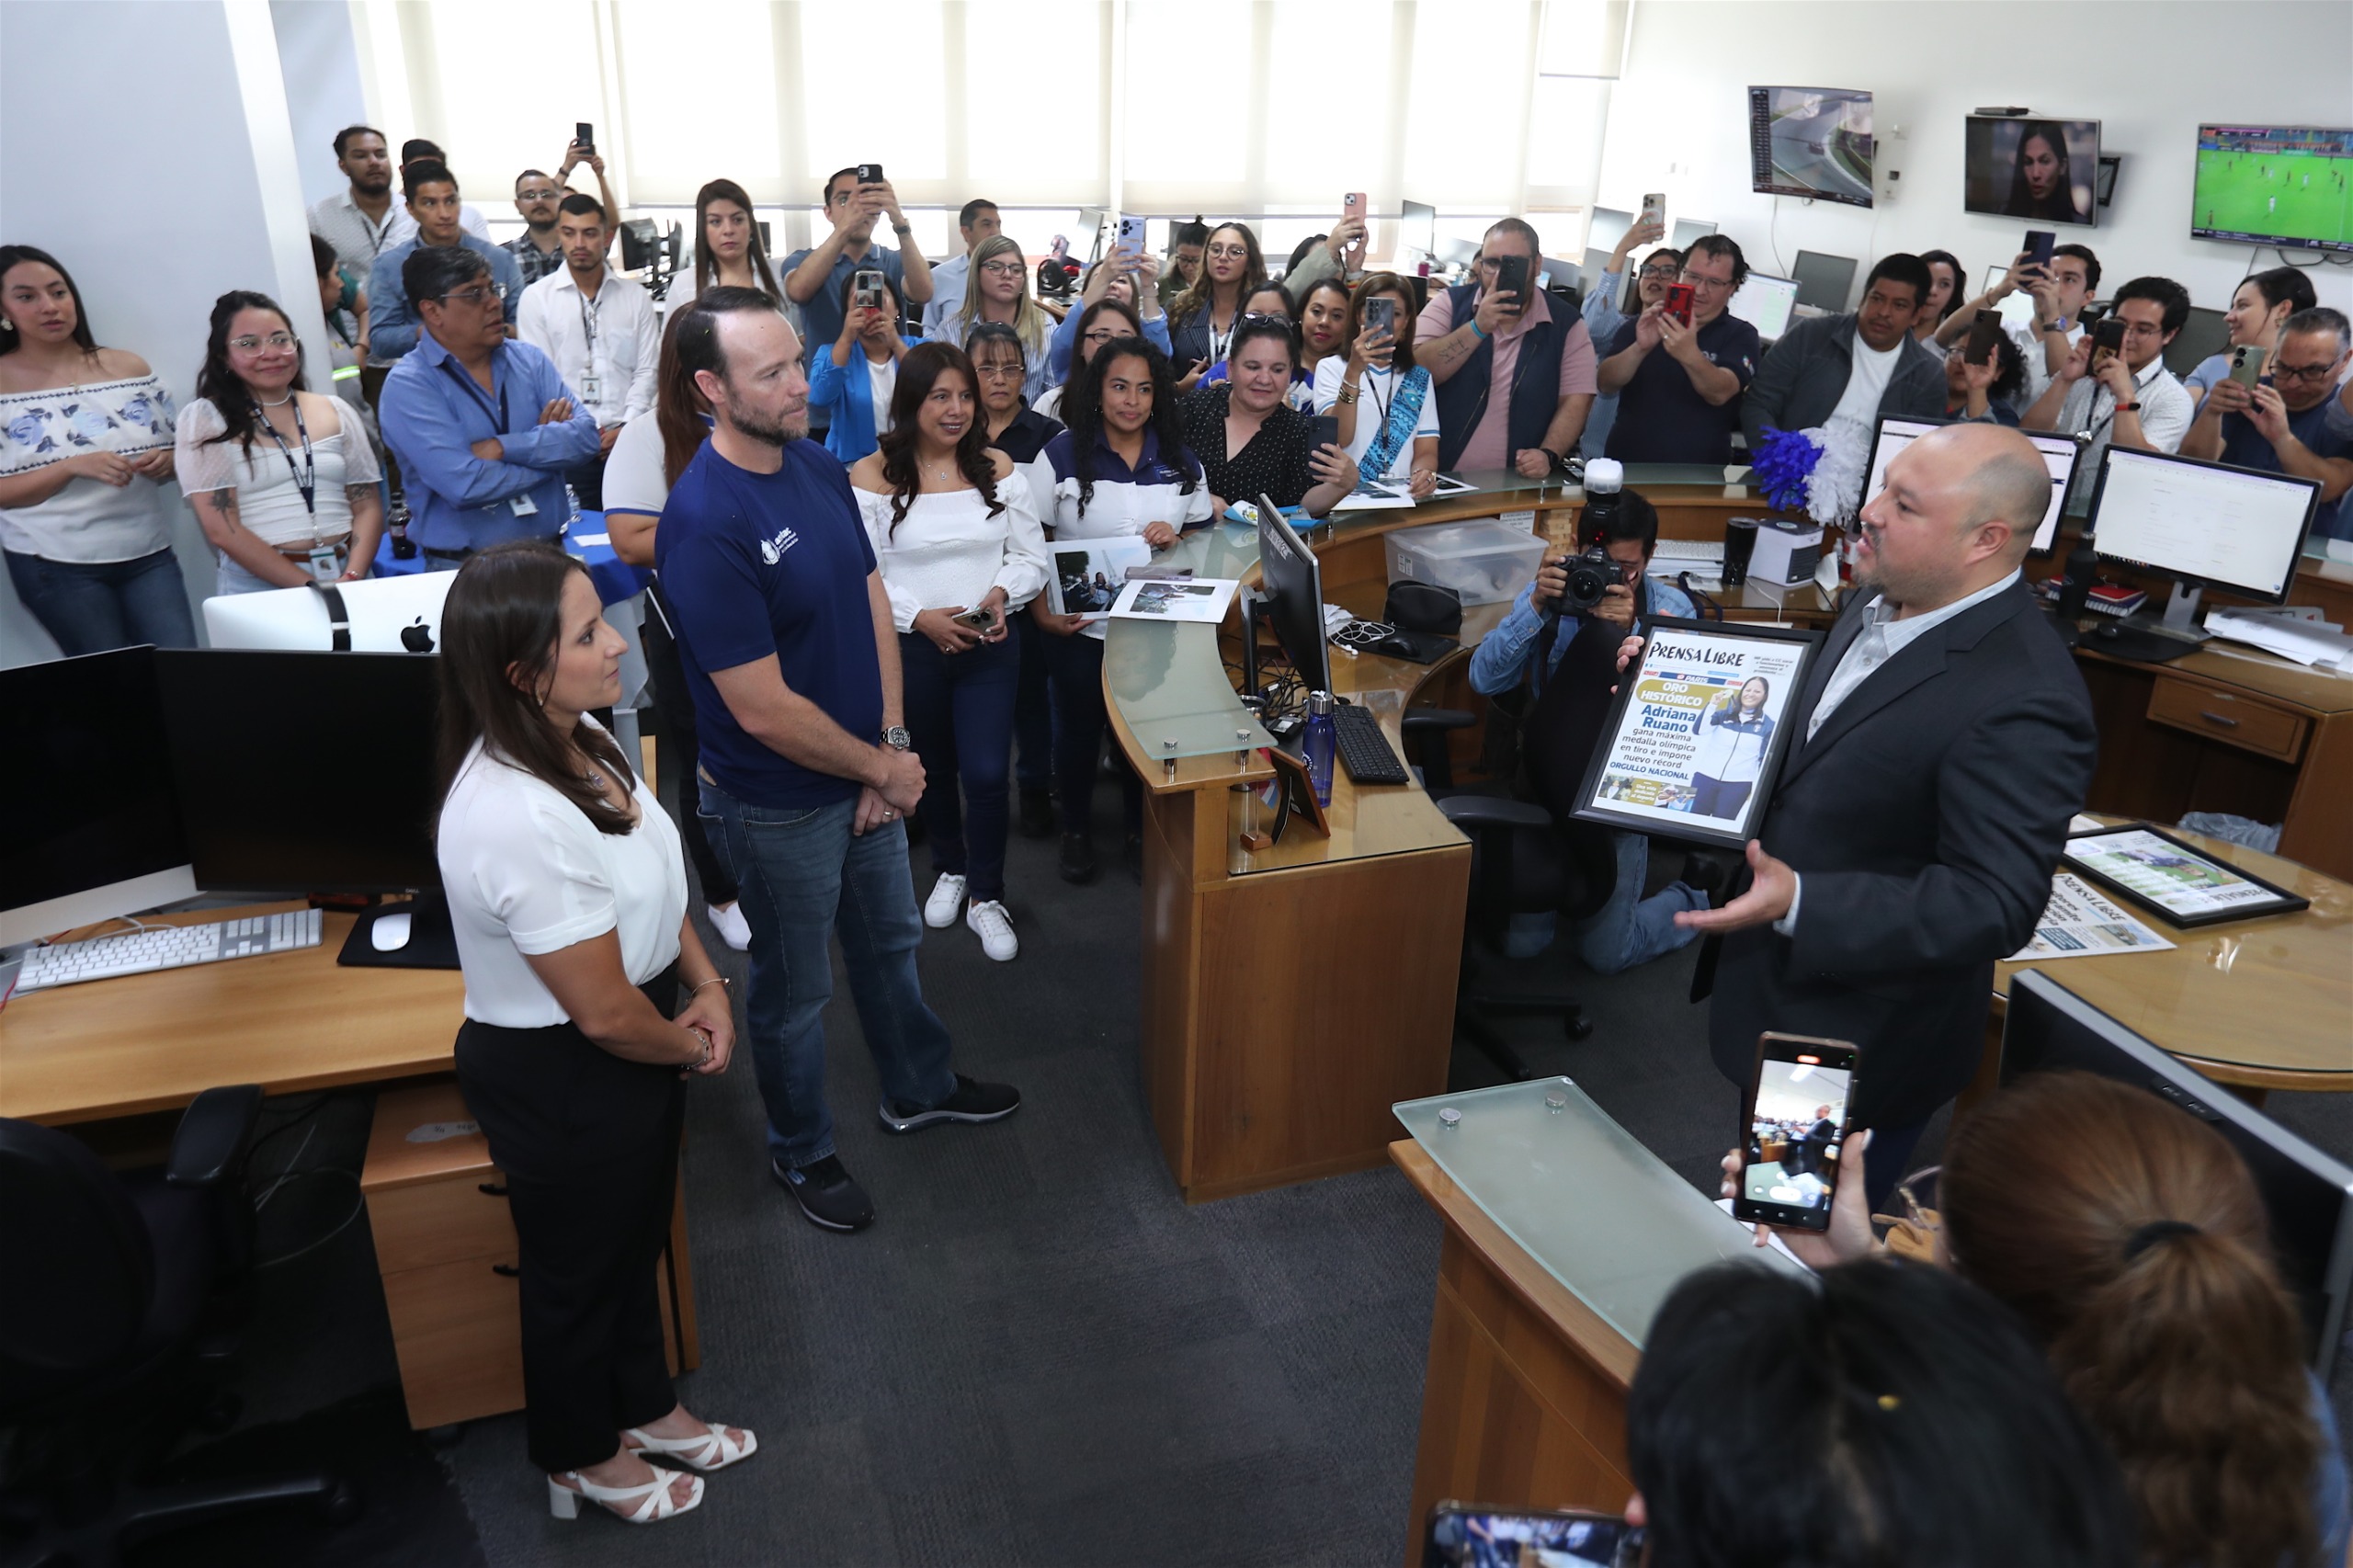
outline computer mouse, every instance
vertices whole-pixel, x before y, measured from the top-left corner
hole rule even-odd
[[[404,949],[410,940],[413,917],[407,911],[379,915],[370,926],[370,943],[375,951],[391,952]]]
[[[2099,624],[2091,634],[2099,639],[2109,641],[2118,640],[2120,635],[2120,628],[2115,624],[2111,622]]]

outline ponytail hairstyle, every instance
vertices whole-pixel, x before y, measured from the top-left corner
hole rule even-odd
[[[218,297],[210,313],[205,358],[195,381],[196,395],[210,402],[222,419],[223,430],[202,444],[213,444],[235,439],[248,455],[258,433],[254,394],[228,361],[228,342],[232,325],[237,313],[247,309],[266,311],[278,317],[290,335],[296,335],[297,370],[290,388],[290,395],[308,391],[302,370],[304,350],[284,311],[269,296],[248,290],[232,290]]]
[[[1156,439],[1161,463],[1183,474],[1178,491],[1188,495],[1198,487],[1196,466],[1186,447],[1173,371],[1167,356],[1143,337],[1118,337],[1104,345],[1067,385],[1061,411],[1072,442],[1074,473],[1079,484],[1078,511],[1082,517],[1093,496],[1095,453],[1102,430],[1102,388],[1111,364],[1133,357],[1144,362],[1154,391],[1149,429]]]
[[[991,518],[1006,509],[995,491],[995,460],[990,454],[990,437],[980,408],[977,374],[964,350],[946,341],[931,340],[915,344],[902,359],[891,403],[891,428],[877,438],[883,477],[892,486],[892,535],[920,492],[917,460],[919,411],[944,375],[961,378],[973,401],[973,415],[953,452],[958,470],[985,502]]]
[[[549,723],[538,695],[555,662],[563,629],[560,604],[567,578],[587,571],[583,562],[541,540],[514,540],[491,547],[466,561],[450,583],[441,614],[442,649],[439,657],[439,762],[444,799],[477,740],[498,761],[539,778],[572,802],[601,832],[621,835],[633,828],[627,810],[617,810],[571,761],[568,744],[615,773],[625,791],[634,787],[634,776],[620,746],[608,733],[583,719],[567,736]]]
[[[2271,1568],[2312,1562],[2319,1549],[2310,1486],[2323,1442],[2302,1357],[2302,1323],[2271,1257],[2266,1213],[2245,1165],[2217,1131],[2146,1091],[2081,1073],[2049,1073],[2001,1093],[1956,1126],[1941,1180],[1945,1225],[1956,1267],[2017,1311],[2040,1338],[2069,1394],[2120,1460],[2140,1516],[2142,1559],[2156,1568]]]
[[[709,290],[717,280],[717,263],[705,238],[707,210],[713,200],[726,200],[742,208],[747,219],[748,233],[745,260],[752,272],[757,290],[780,305],[783,301],[775,282],[752,200],[739,183],[722,177],[707,182],[698,192],[695,206],[695,283],[698,295]]]

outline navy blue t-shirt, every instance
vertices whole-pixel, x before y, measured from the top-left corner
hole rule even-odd
[[[2219,461],[2270,472],[2284,472],[2276,449],[2249,418],[2236,413],[2227,413],[2220,419],[2222,446]],[[2338,435],[2329,426],[2328,410],[2336,394],[2333,392],[2308,410],[2286,414],[2290,434],[2314,455],[2325,459],[2353,457],[2353,441]],[[2335,500],[2319,502],[2309,536],[2313,540],[2353,537],[2353,490]]]
[[[1753,324],[1726,313],[1698,329],[1698,346],[1705,359],[1735,374],[1744,392],[1720,405],[1711,404],[1696,391],[1686,369],[1661,345],[1645,357],[1619,396],[1618,412],[1605,448],[1607,457],[1624,462],[1675,464],[1725,464],[1732,460],[1731,437],[1741,428],[1742,403],[1762,354],[1761,340]],[[1604,358],[1625,351],[1634,344],[1638,323],[1630,317],[1599,352]]]
[[[784,683],[860,741],[880,738],[883,704],[874,624],[866,580],[877,565],[845,469],[816,441],[801,438],[785,444],[777,473],[755,473],[728,462],[707,439],[670,490],[658,524],[654,552],[665,595],[675,609],[679,648],[700,731],[700,765],[724,792],[748,804],[774,808],[818,807],[854,798],[858,782],[801,767],[745,733],[725,705],[709,675],[776,655]]]

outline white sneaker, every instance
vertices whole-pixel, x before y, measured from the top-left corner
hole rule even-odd
[[[747,950],[752,937],[748,924],[738,904],[731,902],[725,904],[707,904],[706,914],[714,930],[730,949],[740,952]]]
[[[967,879],[961,875],[941,873],[924,907],[924,915],[926,925],[933,928],[947,928],[955,922],[959,909],[963,902]]]
[[[1009,961],[1018,954],[1018,945],[1005,905],[1001,901],[975,901],[969,907],[965,919],[968,927],[980,937],[986,956],[996,961]]]

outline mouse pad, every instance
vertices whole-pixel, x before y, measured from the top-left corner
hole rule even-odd
[[[421,909],[410,903],[395,903],[361,911],[337,958],[339,966],[457,970],[460,968],[453,931],[445,908]],[[414,915],[409,941],[394,951],[380,952],[372,946],[370,932],[379,915],[411,912]]]

